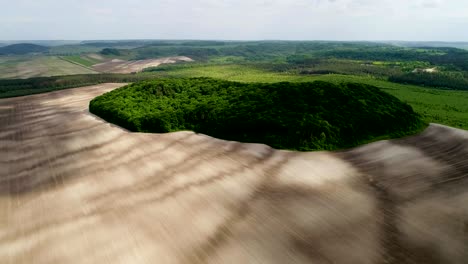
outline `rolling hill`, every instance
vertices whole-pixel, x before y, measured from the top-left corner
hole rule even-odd
[[[266,144],[276,148],[300,150],[329,150],[352,146],[375,138],[400,136],[410,134],[424,126],[419,117],[411,107],[377,88],[367,85],[350,83],[337,85],[325,82],[290,83],[286,82],[269,84],[255,83],[241,83],[205,78],[193,79],[163,79],[136,83],[100,96],[90,102],[90,112],[110,122],[135,132],[145,132],[162,133],[189,130],[228,140]]]
[[[20,43],[18,44],[14,44],[2,47],[0,47],[0,55],[23,55],[33,53],[47,53],[49,50],[49,48],[44,46],[34,44],[24,43]]]

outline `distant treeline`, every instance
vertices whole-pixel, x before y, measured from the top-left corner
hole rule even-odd
[[[130,50],[125,50],[124,54],[129,56],[134,59],[142,59],[167,56],[187,56],[202,61],[214,56],[232,56],[241,57],[249,61],[277,62],[280,61],[287,62],[291,64],[308,64],[310,60],[323,59],[346,59],[366,61],[422,61],[427,62],[433,65],[441,65],[455,69],[460,70],[468,71],[468,51],[454,48],[404,48],[385,44],[361,42],[290,42],[286,41],[266,42],[236,42],[198,41],[191,42],[152,44]]]
[[[240,63],[246,63],[267,70],[300,74],[335,74],[368,75],[389,80],[393,82],[420,85],[431,87],[443,87],[453,89],[468,90],[468,80],[465,75],[468,71],[468,51],[454,48],[433,48],[429,47],[415,48],[405,48],[384,44],[361,42],[258,42],[234,43],[224,42],[224,46],[219,43],[203,42],[197,46],[193,43],[187,42],[183,44],[159,46],[151,45],[130,50],[123,50],[125,56],[140,59],[177,55],[190,57],[199,62],[210,61],[210,58],[220,58],[224,57],[239,58]],[[436,73],[411,73],[415,69],[436,66],[444,70]],[[175,67],[185,67],[183,66],[166,66],[168,67],[148,69],[147,71],[167,71]],[[118,55],[121,50],[105,50],[102,54]],[[384,62],[385,65],[374,64],[373,62]]]
[[[324,52],[323,55],[327,57],[361,60],[394,61],[425,61],[430,63],[433,65],[438,65],[451,66],[459,70],[468,71],[468,51],[454,48],[436,48],[414,49],[392,47],[390,48],[383,48],[369,49],[365,48],[354,50],[336,50]]]
[[[136,83],[115,90],[93,99],[90,104],[90,111],[108,121],[134,131],[162,133],[183,130],[190,130],[229,140],[248,142],[264,143],[277,148],[304,150],[335,149],[349,147],[379,137],[388,137],[405,135],[421,128],[424,124],[410,106],[372,86],[351,83],[338,85],[324,82],[263,84],[257,83],[241,83],[202,78],[192,79],[165,79]]]
[[[338,48],[344,46],[353,46],[358,44],[348,43],[332,43],[310,42],[289,42],[285,41],[269,42],[231,42],[209,41],[194,41],[192,42],[171,43],[157,44],[152,44],[131,50],[131,54],[134,59],[143,59],[164,56],[188,56],[200,60],[205,60],[213,56],[236,56],[243,57],[251,61],[267,60],[303,52],[308,52],[320,50],[324,48]]]
[[[435,73],[421,72],[416,72],[414,73],[410,73],[390,76],[389,81],[398,83],[419,85],[440,88],[446,88],[460,90],[468,90],[468,78],[459,72],[439,72]]]
[[[171,56],[186,56],[195,60],[198,64],[215,63],[223,63],[244,64],[250,67],[255,67],[265,70],[293,74],[315,75],[322,74],[337,74],[370,76],[399,83],[404,83],[434,87],[443,87],[453,89],[467,90],[468,58],[468,51],[454,48],[441,48],[431,47],[409,48],[393,46],[388,44],[364,42],[289,41],[252,41],[248,42],[214,41],[200,41],[162,40],[158,41],[144,40],[136,41],[102,41],[86,42],[79,45],[54,47],[48,52],[46,47],[29,44],[16,44],[0,48],[10,50],[7,52],[22,54],[41,50],[47,54],[65,54],[80,49],[84,52],[95,52],[101,49],[101,54],[108,59],[117,58],[128,60],[155,58]],[[82,77],[75,79],[66,85],[49,83],[43,89],[49,90],[56,87],[69,87],[79,86],[79,83],[96,83],[95,77]],[[163,66],[146,70],[147,72],[160,73],[183,67],[194,67],[193,63],[191,66]],[[437,67],[439,72],[433,73],[412,73],[414,69],[432,68]],[[123,45],[131,48],[118,48]],[[120,79],[120,77],[112,77],[111,79]],[[6,89],[0,87],[0,97],[1,91]],[[37,85],[34,90],[38,91]],[[14,94],[18,92],[9,92]]]
[[[90,41],[91,42],[86,41],[81,43],[81,45],[88,46],[105,48],[120,47],[124,46],[133,47],[137,47],[147,45],[151,42],[145,41],[94,41],[96,42]]]
[[[44,46],[33,44],[25,43],[21,43],[19,44],[15,44],[2,47],[0,47],[0,55],[21,55],[33,53],[47,53],[49,50],[49,48]]]
[[[43,77],[24,79],[0,79],[0,98],[4,98],[34,94],[69,88],[112,82],[117,83],[135,82],[155,78],[155,75],[143,74],[89,74],[85,75],[75,75],[65,76]]]
[[[130,46],[128,47],[135,46],[135,47],[142,46],[201,46],[211,46],[224,45],[228,42],[219,41],[199,40],[188,41],[178,40],[128,40],[130,41],[124,40],[119,40],[121,41],[115,40],[117,41],[84,41],[80,44],[82,45],[98,47],[105,47],[109,48],[113,47]]]
[[[463,49],[434,47],[409,48],[394,46],[389,44],[365,42],[335,42],[313,41],[255,41],[245,42],[211,41],[141,40],[133,41],[88,41],[81,44],[82,48],[102,48],[103,55],[124,56],[131,59],[143,59],[168,56],[187,56],[200,61],[207,61],[210,57],[221,56],[230,56],[241,57],[248,61],[277,62],[281,61],[293,64],[307,64],[309,60],[320,59],[346,59],[366,61],[423,61],[435,65],[450,67],[454,70],[468,71],[468,51]],[[32,44],[15,44],[0,48],[0,54],[14,54],[47,53],[50,48]],[[53,47],[58,50],[61,47]],[[124,49],[118,47],[129,47]]]
[[[460,90],[468,90],[468,74],[460,71],[438,71],[430,73],[421,71],[415,72],[412,70],[431,66],[423,63],[411,62],[407,64],[390,66],[376,65],[364,62],[363,63],[344,60],[311,59],[304,63],[290,62],[282,63],[258,62],[254,63],[250,62],[237,62],[236,65],[244,65],[248,68],[257,68],[262,70],[292,74],[311,75],[337,74],[344,75],[370,76],[397,83],[418,85],[422,86],[438,88],[444,88]],[[194,62],[196,63],[189,63],[171,64],[148,68],[143,71],[147,72],[161,73],[180,70],[181,69],[202,67],[207,64]]]

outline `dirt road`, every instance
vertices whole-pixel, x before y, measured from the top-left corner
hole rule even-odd
[[[258,263],[466,263],[468,254],[468,132],[432,124],[423,134],[401,140],[379,142],[348,151],[331,153],[325,152],[301,153],[274,150],[264,145],[230,142],[188,132],[165,134],[130,133],[89,114],[86,108],[93,97],[120,86],[115,83],[0,100],[0,263]]]

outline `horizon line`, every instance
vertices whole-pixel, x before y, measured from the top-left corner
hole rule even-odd
[[[189,38],[172,39],[156,38],[152,39],[140,38],[125,38],[121,39],[0,39],[0,42],[11,42],[34,41],[68,41],[72,42],[95,41],[217,41],[236,42],[234,41],[243,42],[250,42],[273,41],[296,42],[429,42],[452,43],[468,43],[468,40],[390,40],[392,39],[384,40],[361,40],[357,39],[355,40],[345,39],[341,40],[319,39],[207,39],[199,38],[201,39]]]

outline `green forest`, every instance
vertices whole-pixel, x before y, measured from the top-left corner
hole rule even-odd
[[[0,56],[0,69],[11,75],[24,76],[28,79],[0,79],[0,98],[12,97],[109,82],[128,83],[173,78],[208,77],[225,80],[249,83],[303,82],[324,81],[338,85],[351,82],[375,86],[408,104],[419,114],[426,123],[438,123],[468,130],[468,73],[467,68],[468,50],[457,48],[449,43],[396,43],[309,41],[206,41],[184,40],[136,40],[134,41],[86,41],[79,43],[48,47],[41,52],[36,45],[17,44],[6,46],[4,50],[10,55]],[[192,58],[195,62],[181,62],[145,69],[141,72],[120,74],[97,72],[83,75],[96,64],[113,60],[130,61],[141,59],[151,59],[178,55]],[[49,62],[64,66],[67,62],[74,66],[63,73],[58,66],[46,64]],[[62,53],[61,59],[51,60],[41,59],[55,56]],[[68,75],[62,74],[73,74],[74,69],[81,69],[80,74]],[[43,68],[56,70],[43,73]],[[34,65],[41,62],[46,65]],[[453,47],[442,47],[446,44]]]
[[[424,123],[411,107],[392,96],[372,86],[354,83],[334,84],[322,81],[297,83],[283,82],[267,84],[263,83],[243,83],[204,78],[181,78],[179,79],[164,79],[135,83],[99,96],[90,102],[90,111],[108,121],[133,131],[163,133],[184,130],[190,130],[223,139],[247,142],[264,143],[276,148],[299,150],[330,150],[353,146],[370,140],[401,136],[411,134],[425,127]]]
[[[405,83],[430,87],[460,90],[468,90],[468,50],[446,47],[401,47],[382,43],[360,42],[299,42],[277,41],[275,42],[224,42],[201,45],[194,45],[197,43],[165,43],[151,44],[130,50],[106,49],[102,54],[107,55],[112,54],[131,59],[144,59],[165,56],[187,56],[196,60],[199,65],[231,64],[244,65],[270,71],[313,75],[336,74],[358,75],[363,76],[369,75],[398,83]],[[179,66],[168,65],[161,68],[146,69],[146,71],[160,71],[174,69]],[[437,69],[429,74],[414,74],[423,72],[428,68]]]
[[[66,76],[44,77],[40,77],[25,79],[0,79],[0,98],[4,98],[20,96],[47,92],[64,89],[111,82],[118,83],[136,82],[137,81],[145,80],[152,77],[145,75],[123,74],[90,74],[86,75],[74,75]]]

